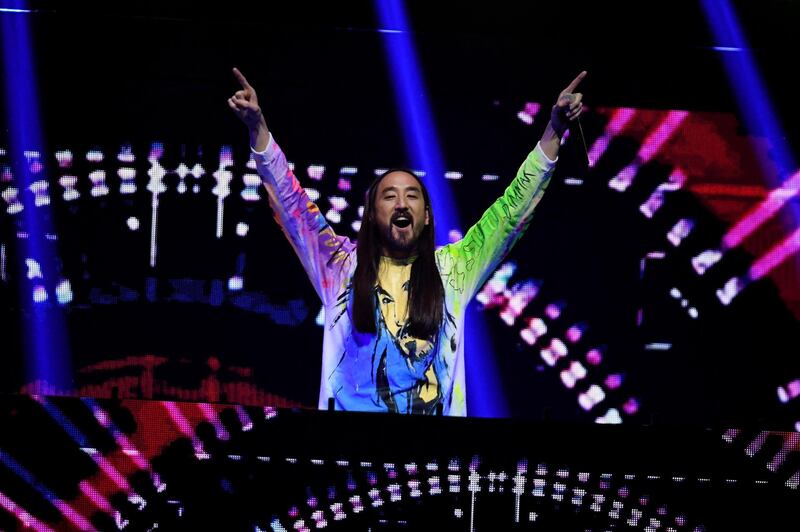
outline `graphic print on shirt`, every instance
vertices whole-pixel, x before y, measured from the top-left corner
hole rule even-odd
[[[379,284],[375,287],[377,329],[384,340],[381,356],[376,371],[376,385],[377,393],[391,411],[402,411],[418,413],[432,413],[440,396],[434,361],[437,343],[435,337],[426,340],[413,337],[409,334],[408,305],[409,287],[410,281],[406,280],[401,286],[399,293],[393,294]],[[408,373],[411,380],[399,387],[394,384],[401,384],[390,373],[391,369]],[[400,397],[405,398],[405,404],[395,404]]]

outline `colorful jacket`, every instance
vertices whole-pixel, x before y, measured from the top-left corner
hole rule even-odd
[[[534,209],[540,201],[556,163],[547,158],[539,145],[530,153],[501,197],[491,205],[460,241],[438,248],[436,257],[445,292],[446,319],[437,337],[428,339],[431,347],[423,353],[409,353],[395,334],[387,329],[379,309],[379,295],[376,290],[376,334],[361,334],[351,324],[351,281],[356,265],[356,244],[346,237],[337,235],[290,170],[282,151],[271,136],[267,148],[253,155],[266,188],[275,217],[298,256],[324,306],[325,321],[319,407],[327,408],[329,398],[334,398],[336,409],[362,411],[394,411],[404,413],[433,413],[440,402],[446,415],[466,416],[464,356],[464,322],[466,306],[528,226]],[[422,388],[428,388],[432,381],[437,390],[432,401],[429,388],[424,402],[420,397]]]

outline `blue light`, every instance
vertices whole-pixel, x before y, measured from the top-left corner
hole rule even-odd
[[[399,118],[405,129],[406,150],[415,169],[423,169],[426,173],[425,184],[429,190],[432,207],[436,220],[436,245],[444,245],[448,243],[447,236],[450,230],[458,226],[448,185],[444,177],[444,165],[442,160],[437,131],[433,121],[425,85],[420,76],[421,68],[416,56],[403,3],[398,0],[378,0],[377,4],[380,21],[386,29],[381,30],[390,65],[390,72],[393,81],[400,114]]]
[[[81,448],[90,446],[90,440],[80,430],[75,424],[64,415],[62,411],[51,402],[43,398],[39,402],[50,415]]]
[[[783,181],[795,171],[796,167],[791,151],[785,140],[771,105],[767,90],[760,78],[755,62],[749,50],[739,23],[729,1],[725,0],[703,0],[702,4],[709,25],[717,41],[716,49],[726,51],[738,51],[734,54],[727,53],[722,56],[723,61],[741,112],[749,130],[762,134],[768,138],[774,151],[772,155],[778,168],[779,181]],[[797,205],[792,204],[790,208],[795,222],[800,219]],[[786,225],[790,228],[796,225],[790,220],[785,220]],[[772,188],[776,188],[781,183],[767,183]]]
[[[29,237],[14,241],[20,248],[16,256],[35,260],[41,266],[43,279],[35,280],[38,286],[33,287],[21,279],[19,296],[25,324],[23,340],[26,377],[29,382],[44,381],[57,388],[66,389],[72,381],[63,316],[58,306],[48,303],[48,291],[54,289],[57,276],[54,246],[47,241],[46,235],[56,233],[50,226],[48,206],[41,203],[37,206],[30,186],[36,181],[47,180],[44,170],[32,163],[36,153],[45,153],[40,133],[41,125],[38,109],[38,97],[29,25],[30,17],[18,15],[29,12],[24,1],[17,1],[0,11],[0,25],[3,42],[3,71],[6,88],[5,112],[9,137],[9,156],[21,203],[22,229]],[[34,289],[35,303],[30,289]]]
[[[400,112],[399,121],[404,127],[406,150],[415,168],[426,171],[425,183],[429,190],[432,208],[435,214],[436,245],[445,245],[449,242],[448,235],[452,229],[460,230],[457,213],[453,207],[455,203],[446,180],[443,161],[425,85],[420,76],[421,68],[418,62],[411,37],[410,26],[401,0],[377,0],[377,11],[383,29],[377,30],[382,34]],[[484,417],[506,417],[508,414],[494,363],[495,354],[485,331],[485,324],[482,317],[476,314],[473,303],[466,308],[465,323],[465,354],[468,414]]]
[[[26,468],[8,453],[0,449],[0,461],[5,467],[13,472],[39,493],[47,500],[52,503],[60,500],[56,494],[41,482]]]

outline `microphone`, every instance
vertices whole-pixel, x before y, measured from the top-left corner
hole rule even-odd
[[[588,167],[591,165],[591,162],[588,155],[588,149],[582,127],[580,117],[579,115],[576,120],[578,128],[578,132],[580,137],[586,161]],[[571,104],[575,99],[575,95],[570,93],[567,97]]]

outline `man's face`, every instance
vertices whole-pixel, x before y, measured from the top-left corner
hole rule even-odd
[[[429,222],[428,210],[424,200],[420,184],[416,178],[406,172],[396,171],[385,176],[379,183],[375,198],[375,221],[381,238],[382,250],[384,255],[396,258],[405,258],[415,253],[417,241],[420,235]]]

